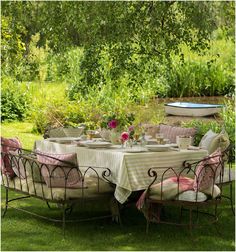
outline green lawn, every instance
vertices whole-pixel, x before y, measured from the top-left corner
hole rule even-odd
[[[187,228],[174,226],[152,224],[148,235],[146,235],[145,230],[146,221],[143,215],[134,207],[124,209],[122,213],[123,226],[114,223],[109,219],[85,222],[67,224],[66,229],[66,239],[63,239],[62,232],[60,224],[55,224],[18,211],[14,209],[10,208],[1,223],[1,251],[8,251],[18,250],[23,251],[57,251],[106,250],[113,251],[126,250],[163,251],[176,250],[189,251],[193,250],[198,251],[213,251],[220,250],[235,251],[235,219],[233,215],[228,201],[224,198],[219,208],[220,218],[216,226],[219,231],[219,234],[213,225],[193,230],[192,238]],[[8,137],[18,136],[21,140],[25,148],[31,149],[35,140],[43,137],[39,135],[31,134],[32,124],[28,123],[4,123],[2,126],[2,135]],[[11,204],[17,206],[19,204],[28,209],[45,214],[57,213],[57,209],[53,210],[48,209],[45,203],[37,199],[31,198],[23,201],[15,201]],[[1,193],[2,197],[1,210],[3,210],[6,189],[2,188]],[[78,211],[73,214],[78,215],[87,213],[86,209],[82,213]],[[17,193],[11,192],[9,197],[14,197]],[[108,210],[105,206],[104,211]],[[92,208],[88,206],[87,210]],[[93,211],[95,206],[92,206]]]
[[[211,251],[221,250],[226,251],[234,250],[234,243],[235,235],[234,231],[235,223],[228,201],[224,201],[219,208],[220,218],[217,224],[218,233],[213,225],[208,226],[193,230],[192,238],[187,228],[160,224],[162,225],[152,224],[148,236],[145,232],[145,219],[142,214],[134,207],[123,210],[122,214],[123,226],[114,223],[109,219],[68,224],[66,227],[66,238],[63,239],[62,232],[60,224],[55,224],[51,222],[39,219],[35,217],[10,208],[2,221],[2,238],[1,249],[5,251],[19,250],[23,251],[27,250],[34,251],[38,250],[45,251],[81,251],[85,250],[89,251],[96,250],[135,250],[154,251],[185,250],[190,251],[194,250]],[[45,203],[36,199],[26,199],[20,203],[26,208],[46,214],[50,214],[52,210],[48,209]],[[2,191],[2,208],[4,199],[4,188]],[[11,203],[16,206],[19,202],[16,201]],[[11,197],[17,195],[12,192]],[[73,214],[81,214],[81,212],[76,212]],[[108,210],[105,207],[104,211]]]
[[[10,123],[2,123],[1,128],[1,136],[9,138],[16,137],[18,137],[22,143],[23,148],[28,149],[33,149],[34,143],[35,140],[39,139],[43,139],[42,135],[37,135],[32,133],[33,125],[32,123],[28,122],[12,122]]]

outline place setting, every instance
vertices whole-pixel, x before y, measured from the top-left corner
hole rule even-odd
[[[75,141],[80,141],[81,139],[81,137],[54,137],[45,139],[47,141],[54,142],[62,144],[70,144]]]

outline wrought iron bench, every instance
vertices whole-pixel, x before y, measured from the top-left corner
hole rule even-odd
[[[224,153],[219,151],[197,162],[185,162],[182,170],[178,173],[171,167],[166,168],[161,177],[158,177],[156,170],[161,167],[153,167],[148,170],[148,175],[152,180],[146,191],[140,197],[136,204],[137,208],[143,212],[147,222],[146,227],[146,233],[148,233],[150,222],[169,224],[173,224],[181,226],[188,226],[191,233],[193,227],[214,223],[218,221],[218,217],[217,208],[221,201],[222,189],[222,182],[224,162],[223,159]],[[188,210],[188,221],[183,220],[183,210]],[[180,210],[180,214],[177,219],[176,210]],[[218,187],[216,184],[216,180],[218,177]],[[171,209],[168,215],[166,212]],[[202,217],[202,221],[200,220],[200,216]],[[174,213],[174,216],[170,216]],[[208,216],[205,219],[204,216]]]
[[[4,217],[12,201],[33,197],[45,201],[50,208],[49,203],[55,203],[60,207],[62,214],[60,218],[53,218],[29,211],[19,207],[15,208],[22,211],[35,215],[44,219],[62,223],[63,235],[65,235],[65,223],[86,220],[78,218],[70,220],[68,215],[76,204],[84,204],[89,201],[95,201],[96,204],[105,199],[107,204],[112,203],[111,214],[90,218],[92,219],[112,217],[119,220],[119,210],[114,199],[114,185],[108,180],[112,173],[108,168],[100,167],[80,167],[74,163],[59,159],[51,155],[47,155],[37,152],[26,151],[20,148],[14,148],[10,151],[6,152],[1,151],[1,184],[5,187],[6,193],[5,208],[2,215]],[[25,196],[9,199],[9,189],[24,194]],[[14,170],[14,175],[9,176],[9,169]]]

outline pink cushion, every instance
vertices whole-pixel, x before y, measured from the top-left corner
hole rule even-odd
[[[16,159],[13,159],[13,162],[10,161],[8,155],[4,155],[3,158],[1,155],[1,167],[3,174],[4,174],[11,178],[15,176],[16,173],[20,178],[22,172],[22,176],[25,177],[24,168],[22,171],[22,166],[20,167],[16,161]],[[1,137],[1,146],[2,152],[7,153],[13,152],[14,153],[19,153],[19,150],[22,146],[18,138],[12,138],[8,139],[8,138]]]
[[[60,154],[55,154],[42,152],[37,150],[37,159],[42,165],[41,169],[41,173],[48,187],[67,188],[81,188],[82,184],[81,176],[78,170],[77,157],[76,153]]]
[[[158,183],[151,186],[149,190],[149,198],[155,200],[170,200],[175,198],[178,194],[188,190],[191,190],[193,187],[194,180],[190,178],[181,176],[179,178],[175,176],[163,180],[163,181]],[[147,190],[145,190],[140,197],[136,204],[136,207],[140,210],[144,205],[147,192]]]
[[[179,136],[183,136],[194,137],[194,136],[196,133],[196,129],[194,128],[186,128],[178,127],[167,125],[161,124],[160,127],[160,133],[161,133],[165,136],[163,137],[169,139],[171,143],[176,143],[176,137]]]
[[[152,185],[149,192],[150,198],[161,199],[172,199],[178,194],[182,192],[187,190],[191,190],[193,187],[193,179],[186,177],[181,176],[178,178],[175,176],[173,177],[168,178],[157,184]]]
[[[222,161],[222,154],[220,150],[217,150],[210,155],[204,160],[199,163],[196,168],[196,175],[195,175],[193,187],[195,191],[200,191],[204,190],[213,186],[222,169],[223,162]]]

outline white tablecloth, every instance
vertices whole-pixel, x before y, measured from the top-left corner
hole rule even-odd
[[[164,167],[172,167],[180,171],[184,160],[195,159],[200,159],[207,155],[207,150],[188,150],[161,152],[150,152],[128,153],[123,149],[118,148],[114,149],[110,148],[106,149],[92,149],[85,147],[80,147],[68,144],[61,144],[44,140],[34,142],[36,149],[52,153],[77,153],[79,165],[84,166],[97,166],[106,167],[110,169],[112,173],[112,183],[116,184],[115,197],[120,203],[124,203],[132,192],[135,191],[146,189],[152,180],[147,173],[148,169],[152,167],[160,167],[157,173],[161,175],[166,168]]]

